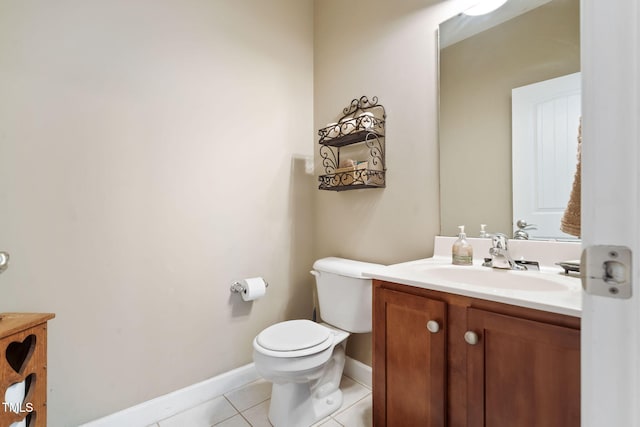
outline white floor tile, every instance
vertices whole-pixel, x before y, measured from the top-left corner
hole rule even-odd
[[[272,384],[262,379],[261,379],[247,385],[224,394],[224,395],[237,410],[241,412],[258,404],[261,403],[270,398]]]
[[[200,405],[175,415],[149,427],[208,427],[214,425],[218,427],[273,427],[268,418],[268,412],[271,390],[271,383],[261,379],[240,388],[233,390]],[[371,390],[350,378],[343,376],[340,386],[343,393],[343,403],[340,409],[330,416],[313,426],[332,427],[370,427],[372,423],[372,405]]]
[[[268,412],[270,401],[271,400],[267,400],[257,405],[242,412],[242,416],[250,423],[252,427],[271,427],[272,425],[268,419]]]
[[[335,420],[345,427],[372,427],[372,395],[370,394],[342,412],[335,416]]]
[[[251,427],[251,425],[239,414],[237,415],[232,417],[220,423],[216,424],[215,423],[215,427]]]
[[[159,422],[159,427],[183,427],[187,426],[194,427],[207,427],[215,424],[232,417],[239,413],[222,395],[199,405],[195,407],[175,415]]]

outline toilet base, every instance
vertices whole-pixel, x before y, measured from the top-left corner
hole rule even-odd
[[[331,393],[323,397],[312,397],[308,385],[296,383],[277,384],[273,383],[272,396],[269,409],[269,419],[272,424],[277,427],[299,427],[310,426],[334,412],[341,407],[343,400],[342,391],[338,388]]]
[[[345,363],[346,336],[339,344],[334,347],[332,357],[323,368],[321,375],[314,380],[302,382],[273,382],[268,418],[275,427],[305,427],[310,426],[331,414],[341,407],[343,400],[342,392],[339,387]]]

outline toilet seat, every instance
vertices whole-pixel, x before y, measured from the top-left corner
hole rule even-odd
[[[330,347],[333,341],[333,335],[330,329],[317,323],[307,320],[291,320],[278,323],[263,330],[254,340],[254,349],[259,352],[269,356],[286,358],[291,357],[299,357],[306,356],[318,353]]]

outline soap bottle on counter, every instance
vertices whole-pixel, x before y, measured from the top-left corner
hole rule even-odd
[[[464,231],[464,225],[460,225],[462,226],[458,226],[459,232],[458,239],[454,243],[452,247],[452,264],[457,265],[473,265],[473,249],[470,243],[466,239],[466,235]]]

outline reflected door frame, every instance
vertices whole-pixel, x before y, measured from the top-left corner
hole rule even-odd
[[[581,73],[579,72],[512,89],[512,168],[513,222],[514,226],[520,219],[537,226],[528,231],[530,238],[574,240],[578,238],[560,231],[560,223],[568,202],[577,166],[577,141],[579,124],[581,113]]]

